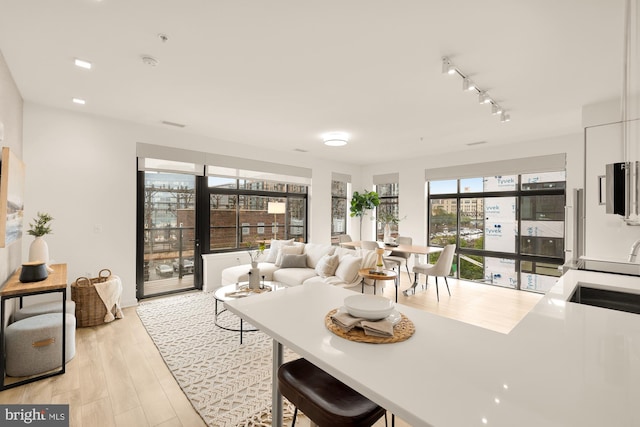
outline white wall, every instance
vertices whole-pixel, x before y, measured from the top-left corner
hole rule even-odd
[[[310,221],[309,240],[320,243],[330,243],[331,173],[336,172],[353,175],[354,188],[359,188],[360,166],[313,159],[303,153],[287,153],[235,144],[190,134],[183,131],[143,125],[26,103],[24,111],[24,160],[27,166],[25,197],[25,218],[32,218],[39,211],[49,212],[55,219],[52,224],[54,234],[47,236],[51,259],[68,264],[69,280],[89,274],[94,277],[101,268],[108,268],[121,277],[124,285],[123,305],[135,305],[136,185],[136,143],[140,142],[307,167],[312,169],[312,191],[309,202]],[[24,242],[23,251],[25,260],[29,242]]]
[[[0,121],[4,126],[4,137],[0,144],[0,146],[8,147],[15,153],[18,158],[22,158],[23,101],[4,59],[0,52]],[[21,251],[22,239],[18,239],[8,246],[4,248],[0,248],[0,287],[9,277],[21,264]],[[9,314],[11,311],[11,306],[7,304]]]

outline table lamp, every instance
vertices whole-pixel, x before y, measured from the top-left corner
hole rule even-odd
[[[274,221],[275,225],[272,229],[274,234],[273,239],[275,240],[277,237],[277,229],[278,225],[277,220],[277,214],[284,214],[286,211],[286,204],[283,202],[268,202],[268,214],[274,214]]]

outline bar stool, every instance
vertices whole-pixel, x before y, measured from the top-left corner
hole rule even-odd
[[[281,365],[278,371],[278,383],[281,394],[289,400],[295,407],[292,425],[294,427],[298,408],[311,420],[312,425],[326,427],[370,427],[384,415],[386,424],[386,410],[355,391],[305,359],[298,359]]]

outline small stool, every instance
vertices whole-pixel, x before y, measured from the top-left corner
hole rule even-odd
[[[29,317],[11,324],[5,329],[6,375],[16,377],[34,375],[61,367],[62,343],[62,334],[61,313],[54,314],[50,313]],[[75,332],[76,320],[74,315],[66,313],[65,318],[65,328],[66,334],[65,357],[67,362],[75,356]]]
[[[305,359],[298,359],[281,365],[278,371],[278,383],[281,394],[296,406],[292,424],[294,427],[298,408],[316,425],[330,427],[370,427],[385,414],[385,425],[386,423],[386,413],[385,409],[376,404],[322,370]]]
[[[13,322],[18,321],[30,317],[43,314],[56,313],[61,313],[62,309],[62,301],[54,301],[50,302],[45,302],[26,306],[13,313]],[[66,312],[70,314],[75,314],[75,302],[71,300],[66,300]]]

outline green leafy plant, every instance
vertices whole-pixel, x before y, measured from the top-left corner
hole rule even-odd
[[[262,255],[266,249],[266,245],[264,241],[259,241],[261,242],[247,242],[248,249],[248,253],[250,257],[252,263],[257,261]]]
[[[378,206],[380,202],[378,193],[374,191],[370,191],[364,190],[364,192],[360,193],[356,191],[353,193],[352,198],[350,204],[350,217],[360,217],[360,238],[362,235],[362,217],[367,214],[367,212],[374,208]]]
[[[40,237],[52,233],[52,230],[49,224],[54,218],[46,213],[42,213],[38,212],[36,218],[34,218],[34,223],[29,223],[30,228],[27,232],[28,234],[36,237]]]

